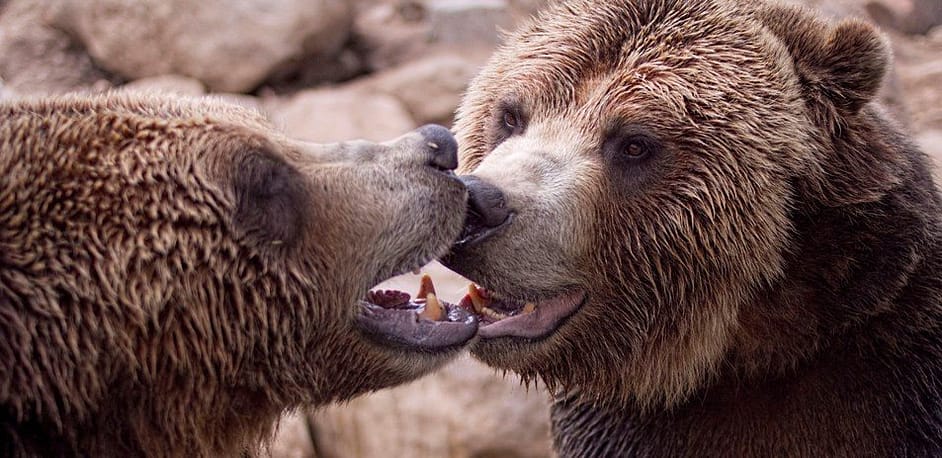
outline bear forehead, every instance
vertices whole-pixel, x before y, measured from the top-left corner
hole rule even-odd
[[[494,60],[501,85],[534,105],[553,106],[595,105],[596,111],[609,111],[652,98],[673,114],[685,92],[696,98],[715,96],[714,102],[722,103],[722,92],[742,92],[745,88],[766,91],[775,88],[774,81],[782,75],[781,69],[788,64],[771,44],[761,26],[748,13],[739,11],[735,5],[720,1],[636,1],[586,2],[578,1],[557,5],[557,11],[538,19],[510,38]]]
[[[554,9],[543,12],[518,30],[511,41],[517,46],[529,48],[534,55],[552,52],[573,57],[573,51],[591,59],[603,58],[610,60],[630,48],[657,50],[701,40],[721,40],[741,37],[757,27],[751,11],[726,0],[673,1],[657,0],[618,0],[603,2],[588,0],[571,0],[556,4]]]

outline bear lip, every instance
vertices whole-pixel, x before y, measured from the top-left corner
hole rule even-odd
[[[478,316],[481,323],[478,334],[481,339],[489,339],[503,337],[514,337],[530,339],[539,339],[547,337],[556,331],[565,321],[579,310],[586,301],[587,294],[583,291],[569,291],[541,301],[524,303],[500,297],[495,293],[472,284],[467,295],[459,302],[459,306]]]
[[[454,304],[438,299],[435,293],[431,278],[426,274],[422,278],[419,292],[414,300],[407,292],[395,290],[379,290],[369,291],[364,299],[359,302],[359,311],[356,322],[362,331],[371,338],[385,345],[429,351],[440,350],[463,346],[473,338],[478,330],[478,320],[473,314]]]
[[[493,227],[471,227],[466,223],[458,240],[453,245],[452,249],[457,250],[466,249],[478,245],[486,240],[491,238],[506,229],[514,221],[515,213],[511,212],[503,222]]]

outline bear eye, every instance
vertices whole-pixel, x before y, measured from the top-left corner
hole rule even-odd
[[[640,159],[644,157],[648,154],[648,149],[641,139],[634,138],[628,140],[622,149],[623,154],[629,158],[634,159]]]
[[[519,125],[519,120],[516,114],[508,111],[503,114],[503,120],[505,127],[513,131],[517,129]]]
[[[615,164],[622,166],[635,166],[645,163],[659,152],[662,146],[659,140],[644,129],[636,126],[630,126],[626,128],[619,128],[604,143],[603,150],[608,158]]]
[[[501,129],[507,137],[522,134],[526,127],[526,123],[523,117],[519,111],[515,109],[504,109],[500,117]]]
[[[511,137],[523,134],[527,127],[527,119],[523,112],[517,103],[513,102],[504,102],[497,106],[492,116],[488,120],[490,136],[489,148],[493,149]]]

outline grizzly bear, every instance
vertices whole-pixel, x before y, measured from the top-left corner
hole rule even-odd
[[[465,231],[444,262],[476,283],[465,302],[483,320],[471,352],[491,366],[545,382],[555,396],[552,418],[555,448],[563,456],[939,456],[942,452],[942,209],[927,159],[874,101],[890,61],[887,42],[873,27],[854,19],[829,24],[803,8],[763,1],[701,0],[574,0],[557,3],[508,38],[473,82],[457,114],[460,165],[470,196]]]
[[[0,111],[0,456],[236,456],[259,452],[283,411],[327,403],[418,378],[455,356],[478,330],[474,316],[428,298],[427,308],[400,291],[366,293],[371,286],[391,276],[413,269],[446,252],[459,234],[465,217],[466,190],[455,174],[457,146],[448,129],[429,125],[384,145],[360,141],[321,145],[289,140],[272,128],[259,114],[214,100],[115,94],[4,102]]]

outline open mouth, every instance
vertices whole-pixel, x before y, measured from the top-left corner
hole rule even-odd
[[[479,336],[483,339],[503,337],[517,337],[531,339],[545,338],[554,332],[585,303],[586,294],[581,291],[562,293],[552,298],[536,302],[522,302],[502,297],[497,293],[471,284],[465,296],[457,306],[478,316],[480,323]]]
[[[424,275],[421,279],[418,293],[414,298],[405,292],[397,290],[371,290],[359,303],[360,308],[357,318],[357,323],[366,334],[384,344],[428,351],[439,351],[463,345],[473,338],[478,329],[478,320],[475,314],[466,309],[439,299],[430,276]]]

